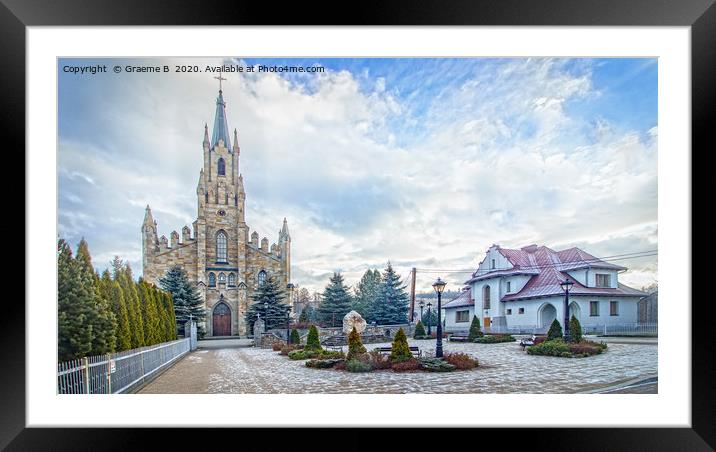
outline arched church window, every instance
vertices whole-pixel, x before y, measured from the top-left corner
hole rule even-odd
[[[487,285],[483,288],[483,309],[490,309],[490,287],[491,286]]]
[[[215,287],[216,285],[216,277],[214,273],[212,271],[208,276],[208,283],[209,287]]]
[[[218,262],[227,262],[227,237],[225,231],[219,231],[216,236],[216,253]]]
[[[223,272],[219,274],[218,279],[220,285],[226,284],[226,276]]]
[[[219,158],[217,163],[218,169],[218,175],[223,176],[225,175],[225,162],[223,158]]]
[[[233,273],[229,273],[228,280],[228,284],[230,287],[234,287],[236,284],[236,275]]]
[[[263,270],[261,270],[258,275],[258,283],[259,285],[263,285],[266,279],[266,272]]]

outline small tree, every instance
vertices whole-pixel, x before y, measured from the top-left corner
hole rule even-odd
[[[321,347],[318,334],[318,331],[315,325],[312,325],[309,330],[309,331],[305,348],[307,350],[321,350]]]
[[[357,330],[354,326],[348,338],[348,353],[346,357],[347,361],[357,357],[359,355],[366,353],[367,351],[362,343],[360,335]]]
[[[293,344],[300,344],[300,336],[298,330],[294,328],[295,329],[292,329],[290,337],[290,343]]]
[[[560,324],[557,320],[558,319],[554,319],[549,329],[547,336],[548,340],[554,340],[552,339],[562,338],[563,334],[561,325]]]
[[[569,323],[570,329],[570,338],[571,342],[577,343],[582,341],[582,330],[581,325],[578,319],[573,315],[572,316]]]
[[[418,339],[419,338],[426,336],[426,332],[422,323],[423,322],[419,320],[417,324],[416,325],[414,333],[414,338]]]
[[[392,362],[401,362],[406,361],[412,358],[412,356],[409,347],[406,334],[401,327],[396,334],[393,341],[391,345],[391,353],[390,358]]]
[[[481,330],[480,322],[476,315],[474,315],[472,321],[469,331],[468,341],[473,341],[478,338],[483,336],[485,334]]]

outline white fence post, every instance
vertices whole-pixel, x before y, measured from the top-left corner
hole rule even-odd
[[[83,391],[87,394],[90,394],[89,375],[89,362],[87,357],[82,358],[82,362],[84,366],[83,379],[85,387],[85,391]]]

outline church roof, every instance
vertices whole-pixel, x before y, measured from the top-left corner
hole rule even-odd
[[[216,110],[212,136],[211,143],[212,148],[218,144],[219,139],[223,139],[225,147],[230,150],[232,149],[231,144],[228,125],[225,108],[226,106],[225,102],[223,98],[223,94],[221,90],[219,90],[219,94],[216,101]]]

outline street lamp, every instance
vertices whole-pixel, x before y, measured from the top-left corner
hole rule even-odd
[[[430,302],[427,303],[428,309],[428,335],[431,335],[431,326],[432,322],[431,311],[432,303]]]
[[[564,323],[564,338],[565,342],[570,342],[569,319],[569,292],[574,284],[569,278],[559,284],[565,293],[564,312],[565,312]]]
[[[437,331],[436,354],[436,358],[442,358],[443,354],[442,345],[442,333],[441,310],[441,295],[447,283],[438,278],[434,284],[432,285],[436,292],[438,296],[438,303],[437,314],[438,320]]]
[[[265,308],[264,312],[266,325],[266,331],[268,331],[269,327],[269,322],[268,324],[269,319],[268,315],[269,303],[270,302],[266,301],[264,303],[264,308]]]
[[[421,323],[423,319],[423,308],[425,304],[423,300],[420,300],[419,305],[420,311],[421,313],[420,318]]]
[[[288,309],[286,312],[286,321],[287,341],[287,346],[290,345],[290,312]]]

